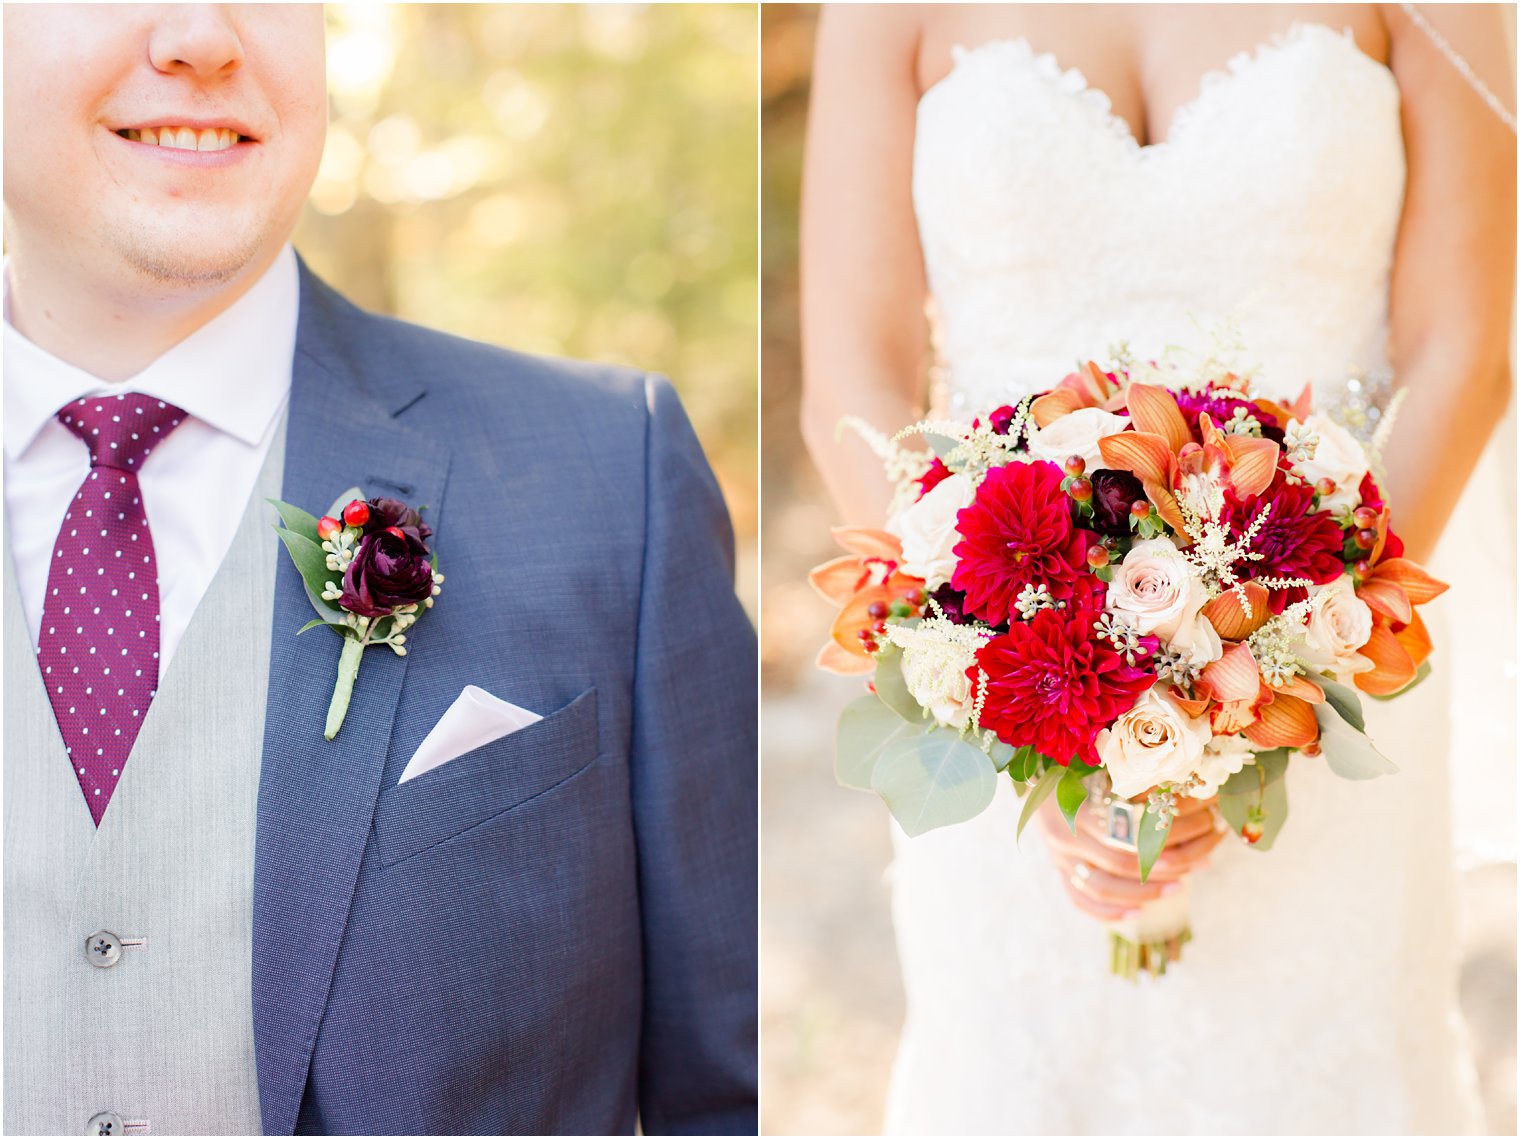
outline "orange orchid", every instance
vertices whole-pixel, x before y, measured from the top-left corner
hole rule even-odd
[[[1297,676],[1275,687],[1263,680],[1248,644],[1229,644],[1222,657],[1205,668],[1195,685],[1196,698],[1179,702],[1193,715],[1209,714],[1211,730],[1217,735],[1241,733],[1261,748],[1304,747],[1318,740],[1319,731],[1312,707],[1324,701],[1323,689],[1307,677]]]
[[[1089,360],[1081,371],[1069,374],[1051,391],[1035,400],[1030,406],[1030,414],[1038,427],[1043,428],[1071,412],[1090,407],[1100,407],[1106,410],[1117,410],[1117,406],[1122,406],[1121,388],[1095,363]]]
[[[1411,560],[1403,557],[1383,558],[1389,534],[1388,525],[1389,511],[1385,505],[1375,522],[1376,541],[1366,560],[1369,567],[1366,573],[1355,572],[1355,593],[1375,614],[1372,635],[1359,652],[1373,662],[1374,668],[1353,678],[1357,687],[1372,695],[1387,696],[1409,684],[1433,648],[1427,631],[1414,606],[1433,600],[1449,587]]]
[[[844,676],[871,672],[875,665],[860,633],[872,629],[881,618],[870,613],[873,606],[907,603],[916,615],[922,603],[924,580],[899,571],[903,555],[899,538],[881,530],[839,527],[830,531],[837,542],[851,553],[817,566],[809,573],[809,582],[822,597],[841,608],[830,629],[831,639],[821,650],[815,663],[821,668]]]

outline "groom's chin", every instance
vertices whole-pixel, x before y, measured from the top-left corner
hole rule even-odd
[[[273,230],[244,225],[229,225],[219,219],[198,223],[193,219],[181,219],[161,227],[139,227],[113,231],[109,241],[132,284],[138,288],[149,287],[168,292],[198,292],[228,284],[250,270],[261,269],[286,240]]]

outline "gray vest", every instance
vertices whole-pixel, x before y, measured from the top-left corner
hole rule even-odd
[[[231,547],[167,668],[98,832],[92,822],[42,685],[8,552],[5,558],[4,847],[4,1124],[6,1134],[261,1134],[252,1020],[251,925],[255,825],[277,551],[267,497],[279,497],[285,434],[283,421]]]

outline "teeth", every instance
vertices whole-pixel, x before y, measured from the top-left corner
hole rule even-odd
[[[237,144],[241,137],[237,132],[224,128],[211,128],[198,131],[187,127],[164,126],[157,128],[130,129],[119,132],[127,139],[174,149],[208,152],[225,150]]]

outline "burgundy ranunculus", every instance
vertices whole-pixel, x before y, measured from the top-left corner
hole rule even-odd
[[[420,604],[432,595],[433,576],[427,550],[420,539],[412,537],[402,520],[395,524],[402,536],[384,528],[362,536],[344,575],[341,606],[348,611],[370,618],[386,617],[397,607],[410,604]],[[376,500],[371,504],[373,514],[377,509],[375,502],[386,503],[394,500]]]
[[[370,516],[364,527],[366,536],[394,527],[400,529],[414,543],[413,550],[424,554],[429,553],[426,543],[432,535],[431,528],[425,523],[417,510],[395,499],[383,498],[373,498],[368,501]]]
[[[1289,483],[1283,471],[1278,471],[1271,485],[1248,505],[1230,499],[1226,515],[1232,535],[1238,538],[1270,503],[1271,510],[1249,549],[1264,556],[1259,560],[1243,560],[1235,565],[1236,572],[1243,580],[1264,577],[1305,578],[1319,585],[1334,582],[1344,573],[1343,532],[1328,512],[1313,510],[1314,488],[1304,483]],[[1272,606],[1274,613],[1307,595],[1301,587],[1285,591],[1272,591]]]
[[[1086,552],[1098,536],[1073,524],[1071,501],[1061,487],[1063,472],[1055,463],[1037,461],[1029,463],[1015,462],[989,470],[970,505],[958,513],[957,529],[963,538],[952,550],[958,560],[950,585],[966,593],[965,610],[995,626],[1004,622],[1015,608],[1015,600],[1026,585],[1043,584],[1056,599],[1070,598],[1075,580],[1087,575]]]
[[[1102,533],[1124,537],[1130,533],[1129,520],[1133,503],[1146,498],[1141,481],[1129,472],[1098,468],[1089,475],[1093,490],[1092,505],[1094,512],[1094,525]]]

